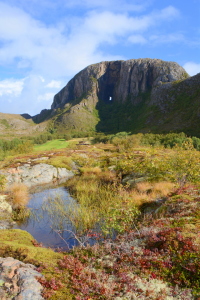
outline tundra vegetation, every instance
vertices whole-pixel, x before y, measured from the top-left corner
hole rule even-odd
[[[154,299],[158,300],[175,299],[180,300],[198,299],[200,295],[200,257],[199,248],[200,210],[199,206],[200,198],[200,139],[195,137],[187,137],[184,133],[156,134],[142,134],[132,135],[126,131],[112,135],[96,134],[87,146],[78,142],[68,143],[67,147],[54,151],[54,156],[46,162],[59,166],[71,168],[75,162],[77,175],[67,181],[66,185],[72,195],[77,201],[76,208],[73,204],[69,210],[65,210],[62,199],[49,200],[49,208],[52,214],[61,216],[62,220],[70,220],[75,229],[74,234],[80,242],[80,246],[67,252],[57,252],[41,247],[28,233],[18,230],[1,230],[0,239],[0,255],[4,257],[10,256],[36,265],[39,271],[45,275],[45,279],[39,281],[44,285],[43,295],[45,299],[73,299],[77,300],[102,299]],[[25,162],[29,157],[42,156],[44,152],[29,152],[23,153],[5,157],[1,164],[2,169],[21,162]],[[97,243],[91,246],[81,240],[82,236],[95,239]],[[24,200],[15,202],[19,206],[25,204],[25,195]],[[50,152],[44,145],[45,157]],[[3,186],[4,178],[0,178],[0,186]]]

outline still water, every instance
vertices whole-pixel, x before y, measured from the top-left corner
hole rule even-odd
[[[22,223],[17,223],[14,228],[25,230],[31,234],[37,241],[38,243],[42,243],[43,247],[60,248],[66,250],[79,245],[79,243],[76,238],[72,234],[75,230],[69,220],[65,220],[64,223],[62,219],[59,215],[53,216],[48,213],[48,204],[49,206],[48,198],[52,201],[57,198],[60,197],[65,205],[65,209],[67,212],[68,207],[75,203],[77,205],[76,201],[71,197],[65,187],[54,188],[48,189],[38,193],[32,194],[31,198],[27,206],[31,211],[30,217],[29,217]],[[95,242],[89,238],[88,243],[92,244]],[[46,204],[47,211],[41,208]],[[57,232],[60,228],[64,229],[58,233]],[[84,240],[84,237],[81,239]]]

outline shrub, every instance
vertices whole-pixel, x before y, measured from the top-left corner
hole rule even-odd
[[[6,177],[4,175],[0,175],[0,191],[4,190],[6,182]]]
[[[20,153],[19,154],[31,152],[33,149],[33,145],[31,141],[25,141],[21,143],[16,146],[12,149],[11,154],[16,154]]]
[[[0,148],[0,161],[3,161],[4,160],[6,156],[6,152],[4,151]]]
[[[200,150],[200,139],[196,137],[192,137],[193,145],[195,149]]]

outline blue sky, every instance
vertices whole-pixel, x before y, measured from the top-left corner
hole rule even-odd
[[[0,1],[0,112],[9,113],[27,113],[34,115],[46,108],[50,108],[55,94],[79,71],[91,64],[107,60],[122,60],[142,58],[157,58],[168,61],[175,61],[185,68],[191,76],[200,72],[200,0],[181,1],[149,0],[143,1],[129,0],[5,0]]]

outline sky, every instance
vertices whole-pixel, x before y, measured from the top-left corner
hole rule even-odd
[[[0,0],[0,112],[21,114],[28,113],[32,116],[38,114],[41,110],[50,108],[55,94],[61,90],[74,75],[87,66],[101,61],[134,59],[141,58],[157,58],[167,61],[174,61],[183,66],[190,76],[200,73],[200,0],[192,0],[188,1],[178,0],[171,1],[161,0],[62,0]]]

